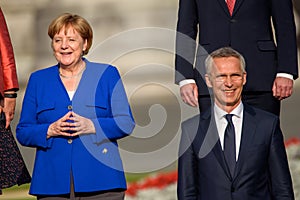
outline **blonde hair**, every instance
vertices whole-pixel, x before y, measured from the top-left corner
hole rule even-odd
[[[87,41],[87,46],[85,50],[83,51],[83,55],[87,55],[92,45],[93,36],[93,32],[91,27],[87,21],[79,15],[67,13],[64,13],[56,18],[52,21],[48,28],[48,34],[51,39],[53,39],[54,35],[58,33],[64,28],[67,30],[67,28],[71,26],[73,28],[78,32],[83,39]]]

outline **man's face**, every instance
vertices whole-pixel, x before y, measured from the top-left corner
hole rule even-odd
[[[241,95],[243,86],[246,82],[246,74],[241,70],[240,63],[239,59],[234,57],[223,57],[219,58],[213,58],[214,64],[212,68],[211,73],[206,75],[206,82],[208,87],[212,88],[215,102],[219,107],[228,112],[230,112],[236,107],[237,107],[241,100]]]

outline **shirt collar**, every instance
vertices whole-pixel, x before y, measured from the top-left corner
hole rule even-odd
[[[214,113],[218,120],[219,119],[221,120],[227,113],[228,115],[228,113],[220,108],[218,105],[214,104]],[[233,114],[235,116],[239,118],[243,117],[242,116],[242,112],[244,107],[242,102],[240,102],[238,106],[230,113],[229,114]]]

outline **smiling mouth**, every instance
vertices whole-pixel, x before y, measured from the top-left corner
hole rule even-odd
[[[72,54],[72,52],[61,52],[62,55],[68,55]]]
[[[223,90],[223,92],[228,93],[232,93],[236,90],[234,89],[230,89],[232,90]]]
[[[232,90],[223,90],[223,92],[224,92],[226,96],[230,96],[235,94],[235,89],[230,89]]]

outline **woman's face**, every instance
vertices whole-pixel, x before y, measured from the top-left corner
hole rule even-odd
[[[56,60],[63,66],[73,66],[77,64],[81,59],[82,53],[84,49],[85,51],[87,44],[87,40],[84,40],[80,35],[72,26],[67,26],[69,27],[63,27],[60,31],[59,33],[55,34],[52,40],[52,46]]]

